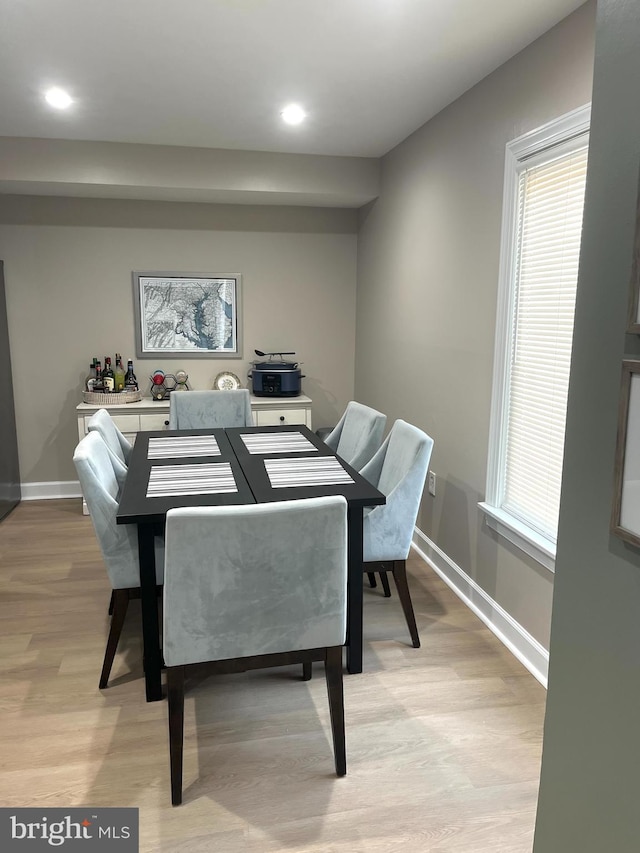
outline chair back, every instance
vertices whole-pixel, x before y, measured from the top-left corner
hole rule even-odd
[[[106,409],[99,409],[88,421],[87,426],[89,432],[96,431],[100,434],[109,449],[124,465],[128,465],[129,458],[132,450],[132,446],[116,425]]]
[[[76,446],[73,458],[83,495],[87,505],[111,583],[113,589],[136,587],[140,585],[137,532],[136,525],[116,525],[116,516],[120,487],[114,467],[117,461],[97,431],[91,431]]]
[[[289,651],[344,645],[346,633],[347,531],[347,502],[341,495],[267,504],[218,507],[178,508],[166,513],[163,653],[166,664],[172,666]]]
[[[170,396],[170,406],[169,429],[196,429],[253,426],[249,391],[245,388],[236,390],[173,392]]]
[[[360,473],[386,496],[386,504],[375,508],[364,517],[364,561],[405,560],[408,555],[433,447],[433,439],[418,428],[398,419],[394,424],[387,438],[379,450]]]
[[[387,418],[383,413],[355,401],[350,401],[339,422],[331,433],[324,439],[326,444],[352,467],[359,471],[372,457],[380,447]]]

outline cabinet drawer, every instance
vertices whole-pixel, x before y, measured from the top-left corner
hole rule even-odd
[[[166,429],[169,419],[169,415],[168,411],[163,413],[151,414],[140,414],[140,431],[150,431]]]
[[[112,415],[112,420],[121,432],[126,433],[134,433],[140,430],[140,420],[139,415],[135,414],[127,415],[121,414],[123,415]]]
[[[140,429],[140,418],[138,414],[123,415],[116,415],[112,414],[111,416],[114,423],[122,433],[128,434],[138,432]],[[92,415],[88,415],[84,417],[84,433],[88,433],[88,423]]]
[[[302,408],[300,409],[270,410],[260,411],[254,411],[255,422],[257,426],[266,426],[284,424],[282,425],[306,424],[306,409]]]

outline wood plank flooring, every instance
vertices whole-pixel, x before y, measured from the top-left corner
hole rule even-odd
[[[141,851],[196,853],[480,853],[527,853],[531,850],[540,764],[545,691],[429,568],[414,556],[408,561],[409,579],[423,648],[413,650],[395,591],[392,600],[365,585],[365,651],[363,675],[345,676],[348,776],[338,779],[334,774],[323,667],[316,665],[312,682],[301,682],[298,668],[194,679],[187,684],[183,806],[170,807],[166,702],[147,704],[144,699],[138,602],[131,605],[108,690],[97,690],[108,625],[109,586],[89,517],[82,516],[79,500],[23,502],[0,526],[0,803],[4,806],[132,806],[140,808]]]

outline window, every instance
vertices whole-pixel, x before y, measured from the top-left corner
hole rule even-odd
[[[590,110],[587,106],[508,144],[506,151],[502,243],[486,501],[480,504],[489,525],[550,569],[554,568],[574,313],[587,164]]]

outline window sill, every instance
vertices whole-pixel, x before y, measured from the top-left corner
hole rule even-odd
[[[551,572],[555,572],[555,545],[520,521],[497,507],[482,502],[477,505],[485,514],[486,523],[490,528],[515,545]]]

